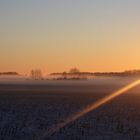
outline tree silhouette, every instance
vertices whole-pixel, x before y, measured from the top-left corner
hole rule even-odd
[[[37,70],[31,70],[31,75],[30,73],[31,78],[35,80],[39,80],[42,79],[42,74],[41,70],[35,69]]]
[[[69,73],[73,74],[80,73],[80,70],[76,68],[71,68],[73,69],[70,69]]]

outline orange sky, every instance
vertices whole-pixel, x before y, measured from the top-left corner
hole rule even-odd
[[[99,71],[122,71],[130,69],[140,69],[140,30],[140,11],[139,7],[140,1],[120,0],[113,2],[109,0],[103,1],[91,1],[77,0],[77,3],[73,0],[69,1],[59,0],[61,1],[53,0],[52,2],[48,0],[44,1],[42,0],[33,2],[32,0],[30,2],[26,0],[22,1],[15,0],[13,3],[9,1],[0,1],[0,21],[1,19],[0,28],[0,71],[17,71],[20,73],[28,73],[32,69],[37,68],[41,69],[45,73],[69,71],[68,70],[73,67],[77,67],[82,71],[88,71],[92,72]]]

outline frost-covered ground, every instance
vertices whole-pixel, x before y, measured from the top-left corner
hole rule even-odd
[[[95,78],[94,80],[82,81],[49,81],[45,80],[41,81],[37,81],[27,80],[26,78],[20,77],[11,78],[7,77],[0,77],[0,140],[43,140],[42,136],[46,134],[45,140],[140,140],[140,86],[138,86],[132,90],[120,96],[99,108],[89,113],[78,120],[68,125],[57,132],[50,136],[47,136],[48,129],[57,124],[64,121],[68,117],[78,111],[82,109],[89,104],[96,101],[101,98],[132,82],[136,78]]]

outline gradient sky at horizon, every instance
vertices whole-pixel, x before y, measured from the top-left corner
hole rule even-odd
[[[25,0],[21,1],[17,0],[0,0],[0,71],[17,71],[21,73],[27,73],[33,68],[38,68],[48,73],[53,72],[57,72],[68,71],[72,67],[77,67],[82,71],[88,71],[92,72],[97,71],[121,71],[129,69],[140,69],[140,18],[140,1],[136,0]]]

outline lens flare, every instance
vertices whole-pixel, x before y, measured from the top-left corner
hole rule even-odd
[[[122,88],[111,94],[107,96],[102,99],[98,100],[99,101],[92,103],[94,104],[89,105],[82,110],[69,117],[65,120],[63,121],[65,122],[62,122],[54,126],[45,133],[43,134],[43,138],[48,137],[46,136],[50,136],[54,133],[58,131],[62,128],[76,120],[90,112],[94,110],[108,102],[120,95],[124,93],[125,93],[130,90],[136,86],[140,84],[140,80],[136,80],[138,81],[135,81],[132,83]]]

